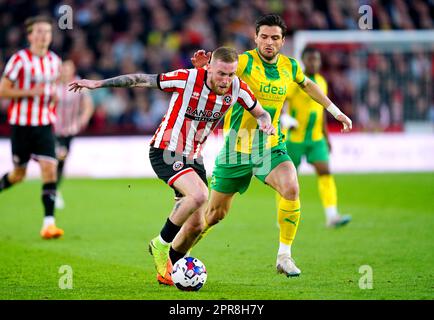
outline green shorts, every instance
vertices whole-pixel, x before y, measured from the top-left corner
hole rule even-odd
[[[297,167],[300,165],[302,157],[306,155],[307,162],[311,164],[317,162],[329,162],[329,150],[326,139],[324,138],[317,141],[306,142],[300,143],[295,143],[290,141],[286,141],[287,151],[293,161],[295,166]]]
[[[250,158],[245,163],[239,164],[240,163],[231,164],[219,163],[219,157],[221,160],[221,152],[218,157],[217,157],[210,185],[213,190],[223,193],[234,193],[238,192],[241,194],[247,190],[253,175],[255,176],[264,183],[266,178],[271,171],[281,163],[287,161],[291,161],[291,159],[287,152],[285,144],[281,142],[278,146],[274,147],[262,157],[254,160]],[[240,152],[236,154],[240,157]]]

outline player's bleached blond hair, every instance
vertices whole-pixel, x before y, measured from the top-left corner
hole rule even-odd
[[[226,63],[232,63],[238,61],[238,55],[237,51],[233,48],[229,47],[220,47],[215,50],[214,50],[212,54],[211,61],[215,60],[219,60]]]

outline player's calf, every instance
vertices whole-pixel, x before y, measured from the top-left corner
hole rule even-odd
[[[207,227],[210,227],[217,224],[226,217],[226,216],[228,212],[225,207],[219,206],[212,206],[208,207],[206,213],[206,217]]]
[[[15,169],[8,173],[4,174],[0,181],[0,192],[9,188],[13,185],[15,184],[23,181],[25,177],[26,173],[26,169],[24,168],[15,168]]]

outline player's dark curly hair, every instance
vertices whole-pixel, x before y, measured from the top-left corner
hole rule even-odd
[[[264,25],[269,26],[277,26],[281,28],[282,32],[282,37],[286,37],[285,36],[287,32],[287,27],[284,21],[279,15],[275,14],[266,14],[262,16],[261,16],[257,19],[255,23],[256,27],[256,35],[258,35],[260,27]]]
[[[320,53],[320,50],[314,47],[310,47],[308,46],[304,48],[301,55],[302,59],[306,54],[312,53],[316,53],[316,52]]]

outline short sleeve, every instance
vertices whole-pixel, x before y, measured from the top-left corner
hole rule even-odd
[[[21,70],[23,69],[23,63],[19,55],[18,54],[14,54],[9,60],[6,65],[5,69],[3,73],[3,76],[14,82],[17,81],[19,75]]]
[[[166,73],[162,73],[157,76],[157,85],[160,90],[167,92],[173,92],[177,90],[175,89],[184,89],[188,78],[189,72],[187,69],[179,69],[177,70]]]
[[[290,62],[291,62],[292,70],[293,81],[297,83],[298,84],[302,84],[305,80],[305,76],[299,63],[296,59],[292,58],[289,58]]]
[[[242,107],[248,111],[250,111],[255,108],[256,104],[257,104],[257,100],[252,91],[244,81],[240,80],[240,90],[237,101]]]
[[[249,59],[247,54],[242,54],[238,56],[238,64],[236,74],[237,76],[241,76],[243,73],[248,63],[248,59]]]

